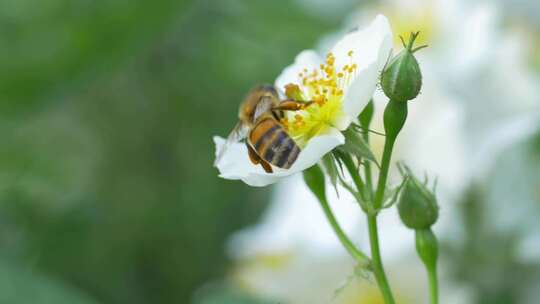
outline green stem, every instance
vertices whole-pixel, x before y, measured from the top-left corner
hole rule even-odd
[[[370,136],[369,135],[370,131],[369,129],[373,118],[374,112],[374,103],[372,99],[368,104],[361,113],[359,117],[359,121],[360,125],[364,132],[363,135],[364,140],[369,147]],[[371,164],[369,160],[364,163],[364,171],[366,183],[366,193],[369,201],[373,201],[373,185],[372,181]]]
[[[385,139],[385,143],[377,187],[374,202],[374,208],[377,210],[381,208],[384,198],[385,188],[389,170],[392,152],[396,139],[406,120],[408,112],[407,102],[403,102],[390,100],[385,109],[383,121],[386,135]]]
[[[376,210],[381,207],[383,202],[386,185],[390,164],[393,147],[395,142],[395,138],[386,137],[381,164],[381,168],[378,181],[374,202],[374,207]]]
[[[346,154],[345,153],[342,157],[343,162],[351,176],[355,185],[356,185],[357,190],[364,202],[367,201],[364,192],[365,186],[357,170],[353,160],[350,155]]]
[[[377,221],[376,215],[368,215],[368,226],[372,259],[372,266],[375,277],[378,285],[383,297],[385,304],[394,304],[395,302],[383,267],[381,258],[380,253],[378,236],[378,232]]]
[[[428,277],[429,283],[431,304],[437,304],[438,302],[438,286],[437,271],[436,266],[435,268],[429,269],[428,270]]]
[[[384,300],[385,304],[394,304],[395,302],[384,270],[380,253],[380,249],[378,236],[377,217],[377,213],[367,214],[368,223],[368,227],[371,251],[371,255],[372,261],[371,265],[378,285]],[[347,167],[356,184],[357,188],[360,189],[364,185],[356,183],[357,179],[353,178],[359,174],[355,169],[348,166]]]
[[[342,229],[336,219],[326,199],[319,199],[322,208],[331,226],[342,244],[353,258],[362,266],[369,266],[371,263],[370,259],[362,252],[358,250]]]
[[[372,181],[371,164],[368,160],[364,165],[364,171],[366,182],[366,186],[370,202],[373,198],[373,188]],[[364,135],[364,139],[368,145],[369,147],[369,133],[365,131]]]
[[[437,270],[438,248],[438,242],[436,237],[430,227],[426,229],[418,229],[415,231],[416,235],[416,246],[417,252],[420,258],[425,265],[428,277],[430,294],[431,304],[438,304],[438,289]]]
[[[385,136],[385,143],[379,176],[373,206],[376,212],[372,214],[368,214],[368,225],[373,268],[376,279],[386,304],[393,304],[395,303],[382,263],[379,245],[377,221],[377,212],[382,207],[388,174],[390,166],[391,156],[395,141],[405,122],[407,115],[407,103],[393,101],[391,100],[386,107],[384,115]]]

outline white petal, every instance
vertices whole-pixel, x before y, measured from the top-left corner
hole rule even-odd
[[[327,134],[317,136],[313,138],[309,141],[307,145],[301,152],[298,157],[296,161],[290,169],[290,171],[294,171],[298,172],[308,168],[312,166],[318,162],[325,154],[329,152],[337,146],[344,144],[345,140],[344,136],[336,129],[332,128]]]
[[[343,37],[333,48],[332,51],[336,58],[336,68],[340,70],[343,65],[350,63],[346,52],[353,51],[353,62],[359,66],[356,75],[345,90],[345,94],[343,104],[344,111],[349,121],[340,123],[339,128],[347,127],[349,123],[357,117],[372,96],[378,82],[379,76],[387,60],[392,48],[392,34],[387,18],[379,14],[372,23],[365,29],[352,32]]]
[[[286,170],[273,166],[274,173],[266,173],[260,165],[253,165],[249,159],[246,146],[242,143],[235,143],[227,147],[225,152],[216,166],[220,172],[220,177],[235,180],[240,179],[250,186],[255,186],[259,187],[268,185],[274,183],[283,178],[304,170],[314,165],[327,153],[337,146],[343,144],[345,140],[342,134],[337,129],[333,129],[326,134],[315,137],[310,140],[307,145],[300,153],[297,159],[291,168]],[[216,147],[216,156],[225,146],[226,139],[216,136],[215,135],[214,140]]]
[[[304,50],[296,56],[294,63],[285,68],[282,72],[277,78],[275,82],[276,88],[283,93],[285,85],[292,83],[299,84],[301,83],[298,74],[304,71],[304,69],[311,71],[316,68],[318,68],[322,60],[316,52],[312,50]]]
[[[335,67],[340,70],[345,65],[350,64],[350,60],[348,56],[348,51],[353,51],[352,58],[353,63],[356,63],[360,69],[365,68],[373,63],[378,61],[382,47],[385,48],[385,60],[390,53],[392,42],[392,34],[389,23],[386,17],[382,15],[378,15],[367,27],[361,29],[357,29],[347,34],[335,44],[331,51],[335,57]]]
[[[219,162],[215,164],[220,172],[220,177],[227,179],[236,180],[241,179],[247,184],[253,186],[264,186],[276,182],[280,177],[276,175],[270,175],[265,172],[260,165],[255,165],[250,161],[245,143],[234,143],[226,147],[225,148],[226,139],[216,136],[215,135],[214,140],[216,147],[216,156],[222,149],[226,149]]]

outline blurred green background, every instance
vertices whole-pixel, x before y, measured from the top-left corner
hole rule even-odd
[[[297,52],[314,44],[321,35],[335,30],[348,6],[342,6],[332,16],[323,18],[295,2],[236,0],[213,1],[73,0],[2,0],[0,4],[0,132],[0,303],[188,303],[196,288],[227,273],[224,240],[231,232],[255,221],[267,202],[268,190],[253,190],[241,183],[219,179],[212,165],[214,149],[211,135],[226,135],[235,122],[238,103],[248,89],[258,82],[272,82],[283,67],[291,62]]]

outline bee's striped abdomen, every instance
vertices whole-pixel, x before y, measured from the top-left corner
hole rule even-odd
[[[293,139],[289,136],[283,128],[275,119],[267,118],[258,123],[252,130],[249,137],[249,141],[260,157],[270,163],[278,167],[286,169],[290,168],[297,158],[300,152],[300,148],[296,144]]]

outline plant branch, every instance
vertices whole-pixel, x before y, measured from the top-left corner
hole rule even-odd
[[[365,254],[359,250],[355,246],[345,233],[337,221],[326,198],[324,199],[319,199],[319,201],[327,219],[338,238],[342,244],[353,258],[362,266],[371,266],[371,260]]]
[[[368,223],[369,235],[372,258],[372,263],[373,271],[378,285],[383,297],[385,304],[394,304],[395,302],[391,290],[390,286],[386,277],[382,263],[379,246],[378,233],[377,220],[376,215],[368,215]]]

